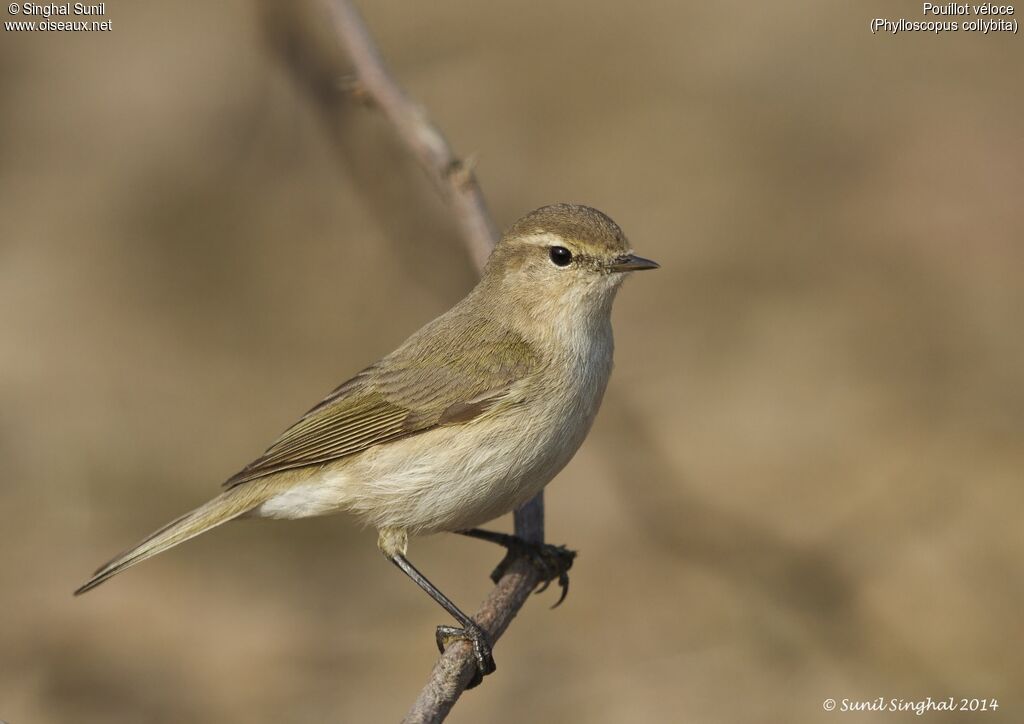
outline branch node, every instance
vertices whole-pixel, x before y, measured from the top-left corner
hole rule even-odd
[[[463,191],[476,183],[475,174],[475,170],[477,163],[477,159],[475,155],[470,155],[463,159],[456,159],[452,161],[446,169],[445,174],[456,188]]]
[[[352,100],[361,105],[367,107],[373,107],[375,103],[373,95],[357,74],[345,74],[339,78],[337,82],[338,89]]]

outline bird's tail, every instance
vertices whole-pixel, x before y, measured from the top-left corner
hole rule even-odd
[[[171,548],[223,523],[241,516],[266,500],[269,492],[267,486],[258,484],[259,480],[226,491],[210,501],[159,529],[135,546],[123,552],[99,568],[87,582],[73,592],[75,596],[80,595],[94,588],[113,576],[132,566]]]

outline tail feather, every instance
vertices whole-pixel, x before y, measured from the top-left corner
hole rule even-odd
[[[210,529],[244,514],[265,501],[268,496],[264,486],[250,484],[232,488],[192,511],[171,522],[153,533],[135,546],[123,552],[99,568],[87,582],[73,592],[77,596],[94,588],[120,572],[190,539]]]

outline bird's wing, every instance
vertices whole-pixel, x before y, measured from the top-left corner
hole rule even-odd
[[[281,471],[322,464],[352,455],[373,446],[408,437],[440,426],[464,424],[489,411],[522,402],[522,394],[516,394],[516,383],[531,373],[539,362],[530,345],[515,333],[481,329],[482,336],[468,346],[446,344],[428,332],[430,324],[397,352],[348,380],[283,433],[265,453],[223,484],[228,488]]]

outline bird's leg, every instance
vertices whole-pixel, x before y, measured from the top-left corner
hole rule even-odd
[[[491,645],[484,630],[464,613],[446,596],[415,568],[401,552],[394,552],[387,555],[390,560],[460,623],[461,628],[444,625],[438,626],[436,633],[436,640],[439,651],[444,654],[447,645],[454,640],[467,640],[472,644],[477,666],[477,671],[467,688],[472,688],[480,684],[483,677],[495,671],[496,667],[492,656]]]
[[[569,583],[568,572],[577,553],[565,547],[542,543],[533,543],[514,535],[474,528],[457,532],[460,534],[498,544],[508,549],[506,555],[490,575],[493,582],[497,583],[515,559],[525,554],[541,574],[543,584],[536,593],[542,593],[556,578],[563,592],[552,608],[556,607],[562,603],[567,595]]]

